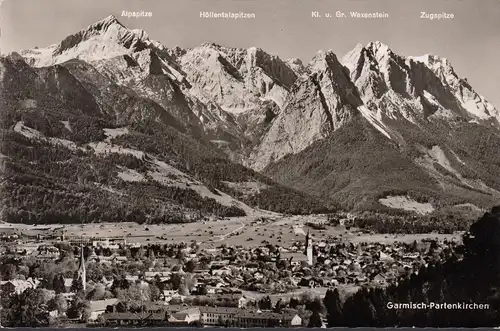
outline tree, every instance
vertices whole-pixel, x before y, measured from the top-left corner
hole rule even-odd
[[[312,328],[315,327],[321,327],[322,325],[322,321],[319,312],[315,311],[311,316],[309,320],[308,327]]]
[[[90,304],[88,301],[83,299],[79,296],[75,296],[74,300],[73,300],[68,308],[67,312],[67,316],[72,319],[79,319],[86,322],[90,316],[91,309]]]
[[[319,297],[315,297],[315,298],[305,302],[306,306],[306,309],[311,311],[312,312],[322,312],[326,309],[322,301]]]
[[[77,293],[83,290],[83,283],[81,278],[76,274],[73,279],[73,281],[71,286],[70,291],[74,293]]]
[[[94,292],[93,300],[100,300],[104,299],[105,291],[106,293],[106,288],[104,284],[100,283],[96,284],[93,290]]]
[[[328,289],[325,295],[323,302],[326,308],[327,312],[327,319],[328,327],[337,327],[342,326],[342,305],[339,292],[337,288],[333,289],[335,290]]]
[[[56,310],[58,313],[60,315],[66,312],[68,308],[67,300],[66,299],[63,295],[59,293],[51,299],[49,301],[47,305],[49,310]]]
[[[22,294],[9,297],[7,304],[3,308],[2,315],[3,319],[2,321],[5,325],[17,327],[39,327],[48,326],[49,322],[49,315],[47,307],[47,297],[43,289],[36,289],[28,288]]]
[[[265,296],[267,297],[261,299],[258,304],[259,308],[265,310],[271,310],[272,308],[272,302],[269,296]]]
[[[183,282],[183,280],[181,276],[177,273],[173,273],[170,280],[170,284],[172,285],[172,289],[175,290],[179,290]]]
[[[183,296],[185,296],[189,295],[189,291],[187,287],[188,286],[182,285],[181,285],[178,290],[178,293]]]
[[[158,287],[155,283],[150,283],[152,284],[149,284],[150,295],[150,299],[153,301],[157,301],[160,300],[162,293]]]
[[[283,302],[281,298],[276,302],[276,304],[274,310],[274,312],[279,313],[280,313],[283,307]]]
[[[208,290],[206,285],[204,284],[203,284],[198,287],[199,291],[199,295],[200,295],[204,296],[208,294]]]
[[[4,279],[7,280],[15,279],[17,274],[16,273],[16,266],[13,264],[12,264],[8,263],[10,264],[5,264],[3,267],[2,274]]]
[[[62,293],[66,293],[65,281],[64,278],[63,274],[57,274],[54,278],[52,283],[52,287],[56,294]]]
[[[470,227],[470,235],[464,236],[464,243],[466,250],[467,258],[478,260],[490,269],[490,272],[500,273],[500,205],[492,209],[491,213],[487,213],[479,220]]]
[[[188,260],[184,266],[185,271],[189,273],[193,273],[196,267],[196,265],[193,260],[189,260],[189,262]]]
[[[184,259],[185,259],[186,255],[184,251],[183,251],[181,247],[178,247],[178,248],[175,258],[181,262],[181,264]]]
[[[126,301],[149,301],[151,297],[150,287],[143,287],[139,284],[133,284],[127,289],[119,289],[115,291],[116,293],[116,297],[121,300]]]

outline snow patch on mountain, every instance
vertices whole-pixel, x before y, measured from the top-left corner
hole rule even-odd
[[[118,57],[124,55],[143,51],[147,48],[154,49],[160,43],[150,40],[146,32],[138,29],[130,30],[121,24],[115,17],[111,15],[64,39],[61,43],[52,45],[45,48],[37,48],[20,51],[20,54],[26,59],[27,63],[34,67],[42,67],[62,63],[74,59],[79,59],[87,62],[91,62]]]
[[[355,84],[365,105],[371,110],[377,112],[379,108],[387,118],[397,120],[406,120],[416,124],[427,118],[439,118],[452,121],[462,118],[469,119],[473,118],[483,121],[494,121],[499,124],[500,117],[499,113],[493,106],[471,88],[467,81],[458,77],[447,59],[431,55],[426,55],[418,57],[406,57],[396,54],[386,45],[378,41],[369,43],[365,46],[359,44],[342,58],[342,63],[349,71],[350,77]]]
[[[112,139],[116,138],[123,135],[129,134],[129,131],[127,127],[124,127],[120,128],[104,128],[103,130],[106,137],[106,142],[110,143]]]
[[[29,65],[35,67],[41,67],[50,65],[55,63],[54,58],[53,60],[54,53],[57,48],[57,44],[53,44],[44,48],[38,48],[38,47],[31,49],[24,50],[20,51],[20,55],[24,58]]]
[[[95,154],[99,155],[116,153],[119,154],[126,154],[131,155],[139,159],[143,159],[145,156],[145,152],[141,151],[135,149],[127,148],[121,146],[110,144],[111,143],[100,141],[102,142],[92,142],[87,145],[94,150]]]
[[[453,207],[458,208],[462,208],[475,211],[486,211],[482,209],[473,204],[469,203],[464,203],[462,204],[458,204],[453,206]]]
[[[187,79],[193,86],[190,91],[192,95],[196,96],[199,100],[206,103],[212,101],[221,106],[225,111],[229,111],[237,113],[244,111],[253,104],[254,100],[244,100],[248,95],[245,90],[244,82],[234,67],[216,50],[211,47],[205,45],[188,51],[179,61],[183,69],[187,74]]]
[[[436,164],[440,166],[450,173],[454,177],[463,185],[467,187],[472,188],[477,186],[463,178],[459,171],[458,171],[453,167],[451,162],[445,153],[443,149],[439,146],[433,146],[430,150],[423,147],[420,149],[425,153],[421,158],[416,159],[416,163],[422,167],[427,170],[427,172],[437,180],[443,188],[450,185],[449,178],[447,179],[447,175],[442,173],[443,172],[436,168]]]
[[[307,74],[300,77],[292,87],[289,98],[283,108],[274,119],[261,141],[259,146],[251,153],[248,163],[253,169],[260,170],[264,168],[270,163],[278,160],[289,154],[299,153],[316,141],[327,137],[360,112],[358,108],[363,104],[343,66],[342,66],[333,52],[329,51],[324,52],[320,50],[307,66]],[[378,130],[384,127],[368,111],[365,115],[371,123],[378,123]]]
[[[165,186],[174,186],[185,189],[191,189],[197,192],[200,196],[214,199],[221,204],[227,206],[237,206],[247,212],[254,213],[253,209],[247,205],[242,203],[222,192],[218,191],[218,194],[215,194],[202,183],[194,179],[185,173],[170,165],[165,162],[149,156],[142,151],[115,145],[105,142],[95,142],[87,145],[98,155],[104,155],[113,153],[126,154],[131,155],[139,159],[146,160],[150,169],[147,173],[152,179]],[[117,175],[124,180],[131,181],[138,181],[143,175],[135,172],[129,169],[122,169]],[[123,130],[111,131],[112,134],[118,134],[123,133]]]
[[[27,98],[29,99],[25,99],[19,100],[19,105],[20,109],[29,110],[29,109],[33,109],[37,107],[37,101],[33,99]]]
[[[435,109],[434,113],[429,116],[429,118],[440,118],[444,119],[453,120],[457,119],[460,116],[451,110],[446,108],[441,105],[435,96],[428,92],[429,91],[424,90],[423,93],[423,98],[425,98],[425,101]]]
[[[297,76],[300,76],[306,73],[306,68],[303,63],[299,58],[293,58],[285,60],[286,64],[295,72]]]
[[[430,149],[423,148],[420,150],[424,151],[425,155],[415,160],[418,165],[427,170],[428,173],[438,181],[443,189],[454,187],[459,183],[462,187],[466,187],[470,188],[491,194],[500,194],[498,191],[488,186],[481,179],[470,179],[463,177],[459,170],[452,166],[452,162],[446,152],[441,146],[434,146]],[[436,163],[450,173],[458,182],[454,183],[450,181],[450,177],[440,171],[435,167]],[[464,165],[466,165],[463,161],[459,159],[453,151],[449,152],[459,162]]]
[[[379,199],[379,203],[385,206],[396,209],[402,209],[408,211],[414,212],[421,215],[426,215],[431,213],[435,210],[431,203],[421,203],[414,200],[407,196],[386,196],[388,197]]]
[[[237,191],[243,194],[248,196],[249,195],[259,194],[262,190],[269,188],[269,186],[263,183],[255,181],[251,182],[236,182],[222,181],[222,183],[223,183],[232,189]]]
[[[123,180],[129,182],[140,182],[145,180],[145,176],[135,170],[126,168],[121,166],[117,166],[120,171],[118,171],[117,176]]]

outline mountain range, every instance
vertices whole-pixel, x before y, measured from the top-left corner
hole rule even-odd
[[[427,211],[462,208],[483,209],[497,203],[500,197],[500,112],[456,73],[448,60],[437,56],[403,57],[380,42],[359,45],[340,59],[332,51],[320,52],[306,65],[298,59],[282,59],[259,48],[240,49],[206,43],[194,48],[167,47],[149,38],[145,31],[128,29],[112,15],[50,46],[20,51],[0,58],[0,92],[2,143],[3,220],[22,222],[62,222],[120,220],[159,222],[198,219],[206,215],[237,216],[258,212],[262,209],[290,213],[315,213],[338,209],[388,211],[404,209],[425,213],[419,206],[428,206]]]

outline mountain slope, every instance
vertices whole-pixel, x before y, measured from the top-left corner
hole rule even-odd
[[[190,49],[168,48],[150,39],[144,31],[128,29],[111,15],[47,48],[27,50],[1,61],[2,89],[10,97],[4,103],[6,136],[24,146],[26,156],[34,144],[62,145],[82,163],[100,162],[110,154],[129,154],[140,161],[127,161],[142,170],[119,168],[109,172],[114,162],[122,162],[122,156],[112,156],[103,179],[107,185],[127,182],[130,190],[140,185],[180,186],[187,190],[186,181],[199,188],[221,206],[224,191],[241,210],[250,211],[240,203],[281,211],[304,213],[324,210],[321,198],[333,206],[340,204],[349,209],[390,210],[386,201],[414,200],[431,204],[433,209],[453,208],[457,205],[471,204],[484,209],[500,198],[499,178],[500,112],[457,74],[449,61],[434,55],[403,57],[380,42],[358,45],[340,60],[332,51],[320,52],[305,66],[299,59],[283,60],[258,48],[234,48],[208,43]],[[16,166],[16,153],[10,149],[9,162]],[[210,212],[225,213],[214,204]],[[270,176],[282,184],[277,184],[257,171]],[[173,182],[166,178],[178,176]]]
[[[72,67],[74,76],[84,81],[90,81],[96,78],[95,71],[115,84],[126,88],[133,94],[150,99],[159,105],[176,118],[185,128],[198,135],[205,136],[207,140],[220,141],[234,149],[247,141],[242,136],[234,117],[220,108],[217,104],[200,101],[194,93],[179,64],[175,62],[169,50],[159,43],[150,39],[143,30],[129,30],[124,26],[112,15],[66,38],[62,42],[43,49],[37,49],[25,50],[20,53],[32,67],[41,67],[66,63],[86,63],[91,64],[93,68],[90,73],[84,72],[75,65]],[[99,88],[99,81],[90,82]]]
[[[459,149],[462,156],[468,155],[471,167],[461,163],[462,157],[454,156],[451,149],[441,149],[437,144],[429,149],[422,147],[421,151],[416,151],[412,148],[402,148],[395,142],[388,139],[361,116],[356,117],[326,138],[318,141],[297,154],[287,156],[265,168],[263,173],[278,181],[314,195],[323,197],[327,200],[336,201],[346,209],[382,211],[390,211],[378,201],[387,197],[407,196],[418,202],[430,202],[435,209],[469,203],[484,208],[497,202],[500,197],[500,183],[493,174],[498,173],[500,166],[497,155],[488,154],[489,162],[472,161],[471,152],[463,146]],[[480,145],[473,156],[477,158],[482,150],[492,153],[496,143],[500,143],[500,134],[491,132],[491,143]]]
[[[308,74],[300,77],[292,87],[291,94],[282,110],[273,121],[268,130],[263,136],[260,144],[250,156],[249,165],[254,168],[260,170],[270,163],[290,153],[298,153],[315,141],[326,137],[352,118],[358,112],[357,108],[363,104],[357,95],[347,92],[354,89],[353,85],[344,69],[332,52],[319,52],[308,66]]]
[[[2,219],[11,222],[48,223],[109,221],[170,222],[192,221],[210,215],[237,216],[258,212],[230,195],[236,196],[258,206],[262,200],[282,200],[285,195],[294,202],[296,212],[309,212],[299,206],[323,208],[317,200],[281,186],[243,166],[231,163],[223,153],[153,100],[137,95],[134,91],[115,83],[90,64],[80,60],[73,60],[57,65],[32,69],[17,53],[0,59],[1,130],[2,182]],[[262,188],[249,193],[239,194],[249,182]]]
[[[409,196],[421,201],[431,201],[435,207],[472,203],[482,207],[489,207],[500,198],[500,187],[496,174],[500,173],[500,164],[497,157],[500,138],[498,111],[486,100],[474,91],[466,82],[458,77],[447,60],[432,57],[416,60],[400,56],[378,41],[365,46],[359,45],[342,59],[350,81],[356,86],[343,88],[351,93],[351,99],[344,100],[341,105],[351,104],[354,97],[359,96],[357,108],[347,120],[334,127],[321,137],[296,134],[301,130],[310,133],[329,123],[326,119],[310,125],[311,115],[306,120],[296,120],[292,135],[283,130],[276,141],[291,142],[298,139],[302,144],[295,150],[290,148],[271,164],[263,162],[257,168],[267,164],[264,173],[281,182],[319,196],[327,196],[348,208],[365,209],[387,209],[379,204],[379,199],[392,196]],[[318,109],[321,102],[321,95],[315,96],[310,87],[308,94],[311,98],[306,109]],[[289,118],[302,114],[304,108],[294,105],[289,111]],[[267,133],[283,126],[276,120]],[[330,100],[338,99],[342,92],[337,92]],[[322,71],[331,70],[332,65],[321,67]],[[269,142],[258,151],[268,151]],[[295,155],[283,158],[288,152]]]

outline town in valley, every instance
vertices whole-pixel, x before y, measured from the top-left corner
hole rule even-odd
[[[33,299],[28,304],[38,315],[33,317],[39,321],[42,315],[47,325],[134,326],[231,326],[242,327],[326,325],[325,294],[336,289],[342,298],[350,296],[363,286],[383,288],[403,277],[416,273],[424,266],[449,256],[460,240],[460,234],[382,235],[353,227],[356,217],[351,214],[292,216],[264,213],[260,217],[224,218],[208,220],[202,223],[173,224],[163,225],[128,223],[107,223],[64,225],[44,225],[0,224],[1,252],[2,297],[30,295]],[[9,319],[8,312],[4,306],[2,318]],[[28,326],[35,321],[24,320]]]

